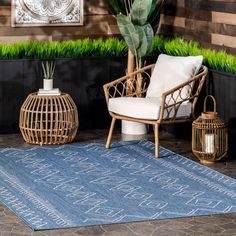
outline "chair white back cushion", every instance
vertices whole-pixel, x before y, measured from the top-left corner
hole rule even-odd
[[[160,54],[158,58],[151,77],[149,86],[147,90],[146,97],[156,97],[161,98],[162,94],[167,91],[185,82],[190,79],[197,74],[202,64],[203,58],[202,56],[190,56],[186,57],[176,56],[171,56],[163,54]],[[188,88],[182,90],[181,95],[182,98],[185,98],[189,96],[189,92]]]

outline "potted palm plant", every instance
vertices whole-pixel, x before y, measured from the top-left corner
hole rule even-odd
[[[142,66],[143,61],[143,57],[150,51],[153,37],[157,30],[159,25],[161,9],[165,0],[109,0],[108,2],[113,12],[117,14],[116,17],[118,26],[123,37],[124,37],[125,41],[129,48],[128,57],[127,74],[132,73],[135,69],[139,70]],[[122,133],[129,134],[145,134],[147,131],[145,125],[134,122],[126,121],[122,121]],[[133,86],[132,85],[132,79],[130,79],[127,84],[126,90],[126,94],[131,94]],[[141,73],[138,77],[136,86],[137,92],[141,90],[142,82]]]

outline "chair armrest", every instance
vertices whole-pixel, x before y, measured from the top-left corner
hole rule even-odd
[[[163,93],[162,97],[160,113],[160,121],[164,119],[175,120],[180,106],[185,102],[188,101],[192,103],[192,107],[191,114],[194,119],[194,114],[195,106],[199,96],[200,92],[201,91],[207,75],[208,71],[207,67],[203,66],[202,66],[198,74],[187,81],[175,87],[174,88]],[[187,91],[187,97],[186,94],[186,89]]]
[[[141,97],[145,95],[150,78],[152,72],[155,65],[156,64],[152,64],[139,69],[132,73],[126,75],[122,77],[104,85],[103,86],[104,91],[107,104],[108,104],[108,102],[109,98],[120,97],[128,96],[133,97]]]

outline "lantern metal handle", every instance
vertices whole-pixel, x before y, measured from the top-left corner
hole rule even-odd
[[[214,110],[212,111],[216,112],[216,103],[215,98],[211,95],[207,95],[204,100],[204,112],[206,112],[206,103],[209,97],[210,98],[211,98],[213,102],[214,108]]]

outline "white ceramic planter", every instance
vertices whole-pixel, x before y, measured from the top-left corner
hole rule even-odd
[[[46,90],[52,90],[53,88],[53,79],[43,79],[43,89]]]
[[[140,123],[136,122],[134,122],[122,120],[122,132],[123,134],[136,135],[142,135],[147,134],[147,125],[145,124]]]

